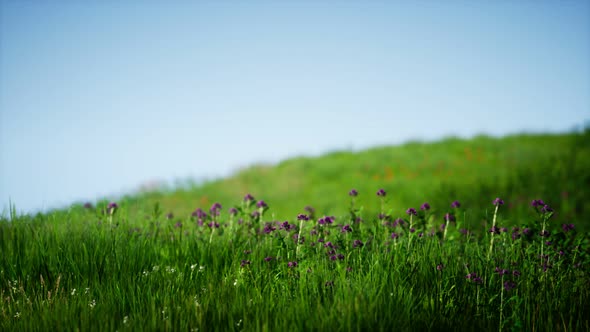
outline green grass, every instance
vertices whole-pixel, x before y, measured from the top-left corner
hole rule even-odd
[[[295,158],[274,166],[249,168],[231,177],[183,190],[138,195],[121,200],[115,214],[109,214],[104,200],[89,209],[75,204],[69,209],[34,215],[18,215],[14,209],[0,219],[0,330],[177,331],[243,330],[248,331],[306,330],[319,331],[463,330],[568,331],[590,330],[590,246],[588,234],[589,132],[582,134],[507,137],[502,139],[479,137],[472,140],[449,139],[433,144],[412,143],[401,146],[378,148],[358,153],[338,152],[318,158]],[[259,220],[251,212],[260,210],[241,199],[248,192],[270,204]],[[499,196],[507,202],[498,208],[497,227],[507,227],[507,232],[490,233],[496,211],[492,201]],[[544,199],[556,211],[544,213],[530,206],[530,199]],[[306,205],[314,206],[316,216],[307,222],[296,219]],[[191,214],[197,206],[209,213],[202,227]],[[218,217],[212,217],[208,207],[219,200],[224,208]],[[334,224],[318,225],[319,217],[335,215]],[[441,228],[446,212],[456,217],[443,232]],[[354,187],[361,193],[352,201],[347,192]],[[388,192],[383,199],[374,194],[380,187]],[[227,212],[232,205],[241,209],[234,217]],[[565,232],[561,224],[575,224],[575,230]],[[419,212],[410,218],[405,209],[415,207]],[[281,229],[280,224],[287,219],[293,230]],[[427,200],[433,208],[427,211],[418,209]],[[459,209],[449,207],[454,199],[462,201]],[[548,237],[538,236],[543,228],[551,232]],[[276,228],[268,234],[261,231],[265,226]],[[222,225],[217,229],[205,225],[211,222]],[[341,232],[344,225],[350,225],[351,232]],[[496,272],[496,268],[508,270],[506,275]],[[392,225],[400,217],[404,225]],[[410,233],[409,223],[417,230]]]

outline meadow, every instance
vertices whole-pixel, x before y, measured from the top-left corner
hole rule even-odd
[[[250,167],[231,177],[169,190],[132,195],[113,201],[104,200],[33,215],[18,213],[14,206],[0,221],[0,330],[45,330],[120,331],[133,330],[186,331],[280,331],[284,330],[339,331],[444,330],[577,331],[590,330],[590,257],[588,197],[590,160],[589,130],[582,133],[555,135],[519,135],[496,139],[482,136],[469,140],[449,139],[434,143],[410,143],[396,147],[381,147],[359,152],[335,152],[316,158],[295,158],[275,165]]]

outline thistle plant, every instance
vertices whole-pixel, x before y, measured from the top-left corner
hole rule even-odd
[[[494,235],[498,233],[498,230],[496,226],[497,215],[499,207],[504,204],[504,203],[503,199],[497,198],[493,201],[493,205],[495,205],[495,209],[494,211],[493,218],[492,227],[490,231],[491,235],[490,236],[490,248],[488,254],[488,261],[490,258],[493,250],[494,240]]]

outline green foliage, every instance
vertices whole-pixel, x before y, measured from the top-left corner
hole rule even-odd
[[[255,166],[226,179],[183,190],[138,195],[121,200],[113,211],[105,200],[93,207],[73,206],[69,209],[34,215],[18,215],[12,206],[9,215],[0,218],[0,330],[177,331],[240,330],[249,331],[302,330],[324,331],[459,330],[590,330],[590,241],[588,235],[589,133],[554,136],[516,136],[499,139],[480,137],[471,140],[449,139],[433,144],[411,143],[398,147],[384,147],[356,153],[339,151],[319,158],[296,158],[271,167]],[[295,220],[308,204],[316,209],[310,221]],[[544,199],[555,211],[531,207],[531,199]],[[268,203],[269,207],[257,206],[257,200],[237,200],[248,192]],[[208,209],[217,200],[225,207],[218,215]],[[496,210],[491,201],[500,196],[507,202]],[[357,198],[346,195],[352,187],[360,191]],[[200,206],[208,216],[191,215]],[[375,192],[383,187],[388,195],[378,198]],[[411,217],[405,213],[410,206],[419,211]],[[449,207],[454,199],[462,201],[459,208]],[[419,210],[423,202],[428,201],[432,209]],[[495,218],[498,232],[489,232]],[[236,207],[235,216],[227,210]]]

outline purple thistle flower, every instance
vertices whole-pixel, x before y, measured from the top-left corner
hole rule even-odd
[[[532,200],[532,201],[531,205],[536,208],[537,207],[541,207],[545,205],[545,204],[543,200],[534,200],[536,199]]]
[[[234,216],[238,214],[238,210],[234,207],[233,207],[229,209],[229,214]]]
[[[345,225],[344,225],[341,230],[342,233],[351,232],[352,232],[352,229],[349,224]]]
[[[455,200],[455,201],[451,203],[451,207],[454,208],[459,208],[461,205],[459,201]]]
[[[118,207],[119,207],[117,203],[113,202],[110,202],[107,207],[107,210],[108,214],[113,214],[117,211]]]
[[[182,222],[178,221],[175,225],[174,227],[177,228],[182,228]]]
[[[393,223],[392,227],[403,226],[405,224],[403,220],[404,219],[398,218],[393,222]]]
[[[298,214],[297,219],[297,220],[304,221],[308,221],[309,219],[309,217],[307,215],[303,214]]]
[[[394,231],[391,235],[392,240],[393,239],[396,239],[400,236],[396,233]]]
[[[201,208],[197,208],[192,214],[192,216],[197,218],[200,219],[204,219],[208,216],[207,215]]]
[[[358,191],[355,189],[353,189],[349,191],[349,196],[354,197],[358,196]]]
[[[207,224],[208,227],[213,228],[219,228],[220,226],[220,224],[216,222],[211,222]]]
[[[514,231],[511,236],[512,240],[516,240],[521,237],[521,235],[518,231]]]
[[[377,194],[377,196],[381,197],[385,197],[386,195],[386,193],[384,189],[379,189],[376,194]]]
[[[240,266],[243,267],[244,267],[251,264],[252,263],[248,260],[242,260]]]
[[[493,205],[497,206],[502,205],[504,205],[504,200],[500,199],[501,198],[497,198],[493,201]]]
[[[313,236],[318,235],[318,232],[315,228],[310,231],[310,236]]]
[[[345,256],[343,254],[339,253],[337,256],[338,259],[340,260],[344,260]]]
[[[246,202],[251,202],[255,201],[254,195],[253,197],[250,193],[249,193],[245,195],[244,200]]]
[[[261,201],[258,201],[256,205],[258,209],[259,208],[267,208],[268,206],[263,200],[259,200]]]
[[[513,270],[512,273],[513,276],[518,277],[521,275],[521,272],[517,270]]]
[[[298,265],[297,261],[291,261],[293,262],[288,262],[288,267],[290,268],[294,268],[298,266]]]
[[[469,231],[467,229],[463,228],[462,227],[459,231],[460,233],[464,235],[468,235],[469,233]]]
[[[440,271],[444,270],[445,266],[446,265],[440,264],[439,263],[436,267],[437,270]]]
[[[336,255],[332,255],[331,257],[330,255],[330,260],[335,261],[338,259]]]
[[[265,256],[264,261],[269,262],[273,260],[274,258],[270,256],[267,257],[266,258]]]
[[[562,228],[565,233],[569,232],[570,231],[574,230],[575,227],[574,224],[562,224]]]
[[[263,231],[264,233],[269,234],[277,229],[275,228],[277,227],[273,227],[271,223],[268,223],[264,226]]]
[[[492,228],[488,231],[491,233],[496,234],[500,234],[500,229],[496,226],[492,226]]]
[[[257,219],[260,217],[260,212],[258,211],[253,211],[250,216],[251,216],[251,218],[256,220]]]
[[[333,243],[329,241],[325,243],[324,246],[324,247],[329,248],[334,248],[336,247],[332,244]]]
[[[416,231],[414,227],[413,227],[408,230],[412,233],[414,233]]]
[[[89,202],[86,203],[82,206],[86,209],[92,209],[93,207],[93,205]]]
[[[353,248],[362,247],[364,246],[362,245],[364,245],[362,241],[357,239],[358,240],[354,240],[353,243]]]
[[[410,208],[405,212],[409,215],[417,215],[417,213],[416,209],[412,208]]]
[[[452,222],[456,221],[456,219],[454,215],[449,213],[446,213],[444,217],[444,220],[447,221]]]
[[[532,235],[532,232],[530,228],[524,228],[523,230],[523,234],[526,236],[528,236]]]
[[[507,291],[509,291],[515,288],[516,287],[516,283],[512,281],[508,280],[510,281],[505,281],[504,284],[504,289]]]
[[[426,202],[422,204],[420,208],[422,210],[426,211],[430,209],[431,208],[429,204],[429,203]]]
[[[498,267],[496,267],[495,270],[495,272],[499,274],[500,276],[509,274],[511,272],[505,269],[501,269]]]
[[[170,212],[166,215],[166,219],[170,220],[174,218],[174,214],[171,212]]]
[[[550,236],[550,232],[546,230],[541,231],[539,234],[541,237],[548,237]]]
[[[502,231],[503,233],[508,232],[508,228],[506,227],[501,227],[500,229],[501,233]]]
[[[545,205],[541,208],[541,212],[545,213],[549,213],[554,211],[549,205]]]

